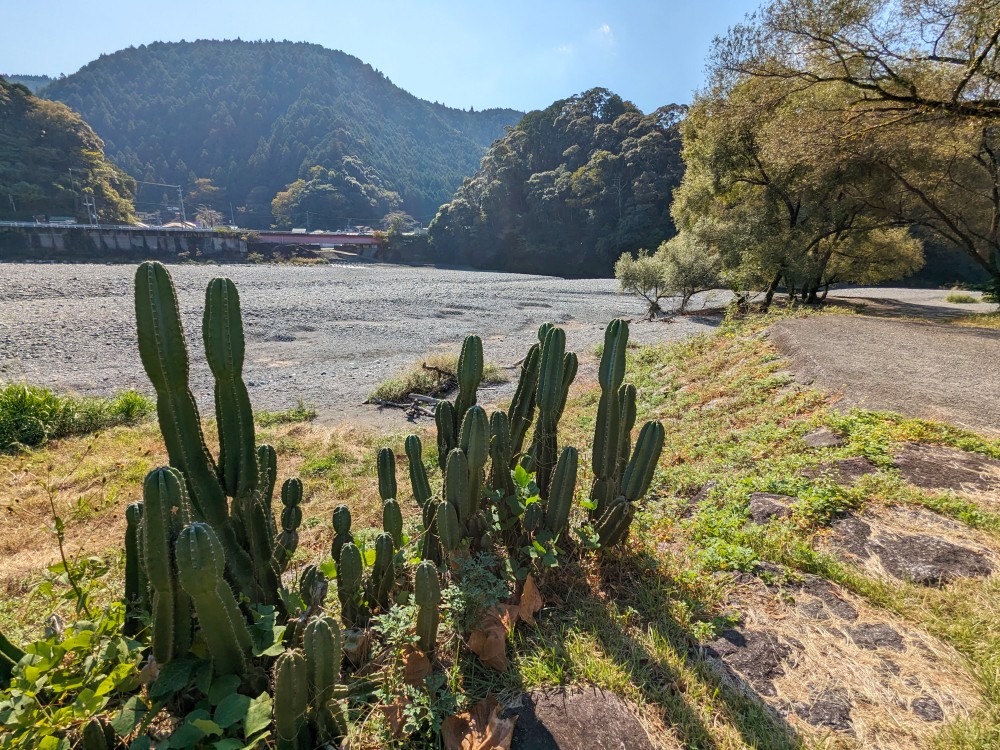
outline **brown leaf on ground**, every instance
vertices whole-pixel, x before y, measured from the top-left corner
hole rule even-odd
[[[530,573],[526,578],[519,602],[518,609],[518,613],[519,619],[529,624],[534,624],[534,615],[543,607],[543,601],[532,575]]]
[[[432,671],[432,666],[429,658],[422,652],[411,644],[404,648],[403,656],[404,672],[404,682],[410,685],[419,686],[423,684],[424,680]]]
[[[470,648],[479,658],[482,663],[501,672],[505,672],[508,664],[506,654],[506,636],[516,623],[518,618],[518,607],[514,605],[505,605],[501,604],[488,610],[483,617],[478,628],[472,632],[469,641]]]
[[[496,698],[490,697],[473,706],[468,712],[448,717],[442,723],[441,732],[446,750],[510,750],[514,727],[517,720],[516,716],[504,719],[499,717],[500,709]]]
[[[388,705],[378,706],[389,726],[391,734],[396,738],[400,738],[403,734],[406,721],[404,711],[409,702],[408,700],[402,697],[397,697],[394,702]]]

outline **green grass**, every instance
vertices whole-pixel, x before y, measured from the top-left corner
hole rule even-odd
[[[404,400],[409,394],[414,393],[437,397],[446,394],[453,385],[454,374],[457,370],[458,355],[451,353],[424,356],[404,372],[381,383],[369,394],[369,399],[397,402]],[[491,363],[484,363],[482,385],[496,385],[510,380],[508,374],[496,365]]]
[[[255,412],[254,416],[256,424],[262,427],[269,427],[277,425],[309,422],[315,419],[318,413],[315,407],[305,403],[302,399],[298,399],[295,407],[281,411],[269,411],[259,410]]]
[[[22,384],[10,384],[0,388],[0,451],[12,451],[40,446],[48,440],[90,433],[116,426],[137,424],[153,412],[154,404],[150,399],[134,391],[125,391],[109,399],[57,394],[46,388]]]
[[[967,304],[976,303],[980,301],[977,297],[967,293],[957,292],[953,292],[947,295],[946,300],[947,302],[955,304]]]

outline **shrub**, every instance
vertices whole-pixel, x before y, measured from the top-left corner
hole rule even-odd
[[[51,439],[89,433],[115,426],[137,424],[153,412],[154,404],[150,399],[134,391],[125,391],[110,399],[56,394],[46,388],[22,384],[10,384],[0,389],[0,451],[10,451],[25,447],[36,447]]]
[[[974,296],[968,293],[967,293],[954,290],[946,296],[946,300],[948,303],[959,304],[967,304],[976,303],[981,301]]]

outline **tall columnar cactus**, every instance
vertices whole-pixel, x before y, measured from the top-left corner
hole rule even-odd
[[[597,521],[596,526],[601,546],[606,548],[621,543],[627,536],[630,524],[634,514],[634,504],[643,497],[649,489],[664,442],[665,435],[663,425],[658,422],[648,422],[642,428],[633,453],[623,472],[620,484],[620,492],[608,505],[605,511]]]
[[[309,705],[309,688],[308,669],[305,656],[299,651],[293,650],[286,652],[279,656],[274,666],[272,692],[275,733],[278,750],[311,750],[314,746],[310,735],[307,716]]]
[[[188,652],[191,640],[191,605],[189,597],[177,584],[177,572],[174,553],[174,544],[184,526],[191,521],[191,510],[182,476],[176,469],[162,468],[149,472],[144,483],[142,542],[145,570],[152,593],[152,621],[151,636],[153,657],[161,665]]]
[[[545,507],[544,525],[550,533],[557,536],[562,534],[565,530],[568,522],[575,490],[578,464],[578,451],[572,447],[564,447],[556,466]]]
[[[397,550],[402,547],[403,539],[403,521],[401,509],[397,500],[393,499],[388,499],[383,504],[383,511],[382,515],[383,523],[383,530],[391,536],[394,545]]]
[[[412,491],[415,499],[419,506],[423,507],[428,500],[433,496],[426,470],[422,460],[422,445],[418,436],[412,434],[406,438],[405,449],[408,461],[408,468]]]
[[[359,549],[354,543],[347,543],[342,546],[337,563],[337,578],[338,596],[341,606],[342,620],[346,628],[354,628],[363,625],[365,621],[362,598],[363,568],[363,560]]]
[[[136,274],[135,297],[139,351],[143,365],[157,393],[157,414],[171,465],[182,473],[189,490],[194,513],[212,526],[223,544],[230,573],[243,593],[255,599],[259,589],[250,555],[240,543],[240,536],[233,526],[225,493],[226,481],[238,489],[256,480],[242,474],[239,467],[246,467],[252,460],[231,452],[247,447],[247,438],[236,430],[227,430],[223,441],[226,447],[225,465],[235,468],[223,478],[206,446],[197,408],[188,383],[189,361],[175,293],[170,277],[164,266],[154,261],[140,264]],[[226,391],[226,382],[232,380],[227,373],[242,361],[239,352],[218,336],[233,323],[234,301],[226,292],[208,296],[212,299],[212,334],[207,336],[212,348],[211,359],[223,375],[222,387],[217,389],[217,402],[221,408],[239,408],[239,396]],[[226,414],[225,425],[240,425],[243,417]],[[239,319],[238,302],[235,302],[235,319]],[[224,421],[220,418],[220,433]]]
[[[302,520],[302,513],[301,504],[303,493],[303,486],[300,480],[295,478],[286,480],[282,487],[281,498],[283,507],[281,517],[282,531],[278,534],[274,547],[274,565],[278,571],[283,572],[287,569],[288,564],[297,548],[299,539],[298,530]]]
[[[492,490],[500,492],[505,499],[512,496],[517,492],[511,476],[512,452],[508,415],[499,411],[492,414],[490,420],[490,479],[489,483]],[[507,507],[507,503],[501,503],[501,509]]]
[[[438,450],[438,461],[441,471],[445,469],[448,454],[458,445],[458,430],[456,426],[456,417],[455,409],[451,402],[442,399],[435,408],[435,416]]]
[[[634,391],[624,392],[620,391],[624,379],[628,338],[628,323],[617,319],[610,322],[605,333],[604,347],[599,370],[599,381],[602,393],[598,406],[593,445],[593,467],[595,482],[592,491],[592,500],[595,506],[593,513],[594,517],[600,517],[611,501],[617,496],[623,435],[628,433],[622,429],[622,411],[621,397],[632,395],[633,403],[627,410],[631,412],[634,423]]]
[[[390,597],[395,581],[395,548],[392,536],[384,532],[376,538],[375,549],[376,554],[366,593],[367,604],[382,613],[387,612],[391,605]]]
[[[334,509],[332,517],[332,522],[335,535],[332,543],[331,556],[335,563],[339,563],[341,549],[348,544],[353,544],[354,540],[351,530],[351,514],[349,508],[345,505],[341,504]]]
[[[544,334],[536,393],[538,415],[530,453],[529,467],[536,472],[536,482],[543,498],[547,497],[557,457],[558,446],[557,429],[567,400],[569,388],[576,375],[578,364],[576,354],[565,352],[565,331],[553,326],[540,330],[540,335]]]
[[[524,445],[524,440],[533,421],[536,403],[538,376],[541,358],[541,343],[532,345],[522,363],[516,390],[507,413],[507,418],[510,435],[510,467],[512,470]]]
[[[216,673],[243,675],[248,657],[252,654],[252,640],[246,623],[231,589],[224,579],[225,562],[223,548],[211,527],[202,522],[191,522],[180,532],[175,547],[176,564],[180,584],[193,601],[205,642],[211,655]]]
[[[439,502],[429,498],[422,507],[422,528],[423,532],[420,556],[422,560],[427,560],[437,564],[442,563],[441,546],[438,525]]]
[[[434,564],[426,560],[418,564],[415,575],[415,601],[417,605],[417,618],[416,629],[420,649],[426,654],[431,655],[435,648],[438,627],[440,616],[440,586],[437,571]]]
[[[142,559],[141,545],[143,505],[137,502],[126,507],[125,560],[125,580],[124,585],[125,601],[129,611],[129,617],[126,624],[127,634],[134,635],[140,623],[136,613],[148,609],[148,584]]]
[[[377,458],[377,471],[379,491],[380,496],[383,501],[397,497],[396,467],[396,462],[395,455],[391,449],[387,447],[383,447],[378,451]]]
[[[341,674],[342,642],[340,629],[334,618],[322,616],[312,620],[305,628],[303,643],[309,686],[309,703],[319,739],[328,742],[345,735],[347,730],[346,717],[336,697]]]
[[[477,391],[482,379],[484,367],[482,339],[478,336],[470,335],[465,338],[459,357],[457,369],[457,379],[459,391],[455,403],[455,431],[459,431],[465,418],[466,412],[477,403]]]
[[[480,406],[473,406],[468,409],[460,431],[459,446],[466,457],[468,471],[467,496],[464,506],[465,517],[462,522],[466,523],[478,511],[484,477],[484,468],[489,457],[490,439],[490,429],[485,411]]]

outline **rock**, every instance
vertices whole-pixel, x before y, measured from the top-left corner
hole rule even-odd
[[[916,535],[901,535],[895,538],[880,539],[875,551],[886,570],[895,577],[926,586],[940,586],[956,578],[987,577],[994,571],[994,564],[980,552],[954,544],[934,536]]]
[[[518,717],[513,736],[512,750],[575,750],[582,748],[597,750],[620,750],[624,748],[640,750],[654,750],[654,745],[637,717],[637,713],[632,704],[618,696],[593,687],[549,690],[534,690],[522,696],[520,707],[510,707],[505,715],[514,714]]]
[[[821,427],[803,436],[803,440],[810,448],[816,448],[839,447],[844,443],[843,438],[839,435],[826,427]]]
[[[817,576],[806,575],[798,587],[799,591],[815,598],[810,602],[804,602],[798,605],[800,610],[816,619],[828,619],[830,615],[842,620],[853,621],[858,619],[858,611],[852,604],[837,595],[838,588],[828,581]]]
[[[851,716],[851,704],[845,695],[835,690],[826,690],[815,697],[813,701],[807,704],[801,703],[793,704],[792,708],[796,715],[812,725],[850,734],[854,734],[853,727],[850,720]]]
[[[853,484],[861,477],[878,471],[878,467],[867,459],[861,456],[840,459],[830,462],[823,463],[816,467],[802,470],[801,475],[814,480],[824,474],[829,474],[838,484],[847,485]]]
[[[886,623],[864,623],[846,629],[855,644],[867,649],[874,650],[882,648],[900,652],[906,650],[901,634]]]
[[[925,695],[916,698],[911,701],[910,707],[911,711],[924,721],[933,722],[941,722],[944,718],[944,713],[940,705],[934,698]]]
[[[856,516],[849,516],[835,522],[831,525],[831,542],[853,556],[862,557],[868,557],[868,545],[871,534],[871,526]]]
[[[792,506],[798,499],[794,497],[770,493],[754,492],[750,497],[750,517],[753,522],[759,525],[763,525],[774,518],[784,518],[792,515]]]
[[[763,696],[776,696],[776,691],[772,682],[785,674],[782,664],[791,653],[791,648],[780,641],[773,634],[748,630],[743,632],[733,629],[729,629],[722,632],[721,636],[705,646],[705,654],[719,660],[732,671],[739,673],[757,693]]]
[[[911,444],[902,447],[895,457],[895,464],[904,480],[922,489],[987,492],[996,489],[1000,483],[1000,461],[980,454],[939,446]]]

